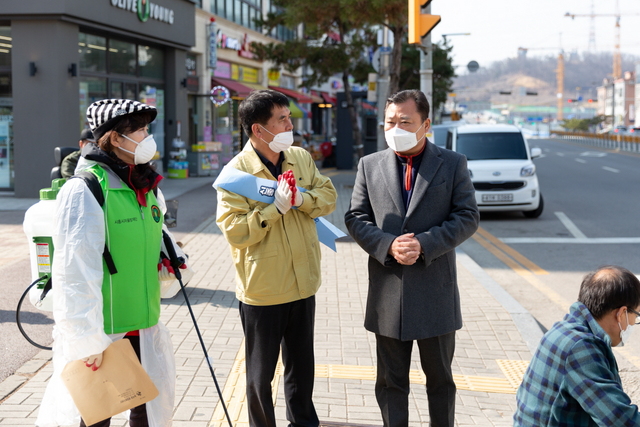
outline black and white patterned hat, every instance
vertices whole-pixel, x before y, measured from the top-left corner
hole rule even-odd
[[[112,129],[123,116],[133,114],[145,112],[151,114],[151,122],[155,119],[157,112],[156,108],[133,100],[121,99],[105,99],[92,103],[87,110],[87,120],[96,140],[100,139],[106,132]]]

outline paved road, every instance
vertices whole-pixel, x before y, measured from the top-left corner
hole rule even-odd
[[[530,145],[542,148],[543,156],[535,161],[545,202],[545,210],[539,219],[527,219],[518,213],[496,214],[483,214],[480,224],[485,233],[479,233],[463,245],[463,249],[548,329],[565,314],[569,305],[576,300],[582,278],[587,272],[605,264],[619,264],[639,275],[640,223],[637,216],[640,211],[640,156],[628,153],[618,153],[558,140],[530,140]],[[622,367],[633,374],[628,380],[634,385],[632,392],[640,396],[636,385],[640,359],[640,335],[636,335],[624,349],[616,349]]]

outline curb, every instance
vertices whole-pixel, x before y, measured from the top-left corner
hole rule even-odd
[[[540,326],[533,316],[491,277],[470,257],[462,249],[456,248],[456,255],[458,260],[478,281],[505,309],[511,316],[515,324],[523,339],[526,343],[533,356],[544,333]]]
[[[42,350],[16,370],[16,372],[8,377],[0,383],[0,403],[4,401],[25,384],[46,365],[52,361],[52,352],[49,350]]]

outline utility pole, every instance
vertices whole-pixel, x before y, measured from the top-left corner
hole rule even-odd
[[[556,71],[557,79],[557,117],[558,122],[563,119],[564,95],[564,58],[562,50],[558,56],[558,62]]]

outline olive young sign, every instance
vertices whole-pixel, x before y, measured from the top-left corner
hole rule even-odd
[[[135,13],[136,13],[140,21],[145,23],[149,18],[170,24],[174,24],[174,11],[165,7],[157,5],[149,0],[110,0],[112,6]]]

